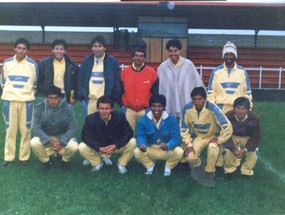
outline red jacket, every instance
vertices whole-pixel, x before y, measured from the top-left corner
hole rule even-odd
[[[122,103],[127,107],[133,109],[131,110],[139,111],[149,107],[149,100],[152,94],[158,94],[158,78],[155,70],[151,67],[144,65],[138,72],[131,66],[125,69],[121,73],[121,79],[123,86],[124,93],[122,97]]]

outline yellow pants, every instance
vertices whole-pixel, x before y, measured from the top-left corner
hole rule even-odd
[[[245,160],[242,166],[241,167],[241,174],[243,175],[247,175],[252,176],[254,173],[253,168],[255,167],[258,157],[258,148],[253,152],[247,152],[245,156]],[[224,156],[224,167],[225,173],[231,173],[235,171],[239,165],[240,167],[241,159],[235,157],[233,153],[230,150],[226,149],[226,152]],[[249,138],[250,137],[242,137],[232,136],[233,140],[236,145],[237,148],[244,148],[246,143]]]
[[[168,151],[164,151],[158,146],[160,145],[152,145],[148,147],[147,148],[146,152],[142,152],[139,148],[136,148],[134,152],[135,156],[135,157],[138,161],[138,162],[142,163],[145,168],[149,168],[153,165],[153,161],[158,160],[166,160],[166,167],[173,169],[181,160],[183,156],[184,151],[183,150],[180,146],[174,148],[174,149]]]
[[[126,118],[130,125],[135,135],[135,130],[137,122],[138,122],[139,118],[145,114],[145,110],[144,109],[140,111],[137,112],[129,108],[128,107],[125,114],[126,116]]]
[[[209,143],[212,138],[206,139],[204,139],[197,137],[193,142],[192,144],[195,151],[195,153],[193,152],[189,153],[188,157],[185,158],[188,163],[193,167],[197,167],[201,165],[201,162],[200,155],[203,151],[206,147],[207,149],[207,164],[205,168],[205,171],[208,172],[215,172],[215,168],[220,151],[220,147],[219,145],[215,147],[209,146]],[[184,143],[181,145],[184,150],[186,149],[186,145]]]
[[[21,136],[19,152],[19,161],[25,161],[29,160],[30,156],[30,146],[31,130],[33,114],[33,102],[29,102],[7,101],[3,101],[3,111],[4,119],[6,126],[5,150],[4,157],[4,161],[15,161],[16,145],[16,138],[19,126]]]
[[[48,161],[50,158],[50,156],[56,153],[62,155],[62,160],[66,162],[69,162],[74,154],[77,152],[78,148],[78,144],[75,138],[70,139],[66,146],[61,149],[60,151],[56,152],[51,148],[49,144],[45,145],[43,145],[39,137],[33,137],[31,141],[31,147],[34,153],[42,163],[48,162]]]
[[[87,115],[94,113],[97,111],[97,103],[98,99],[89,99],[87,109]]]
[[[100,158],[104,157],[103,153],[99,152],[98,152],[87,145],[83,142],[82,141],[79,145],[79,151],[82,157],[83,157],[88,160],[91,164],[91,166],[95,166],[102,162]],[[126,166],[128,163],[132,158],[134,154],[134,150],[136,146],[136,141],[133,137],[124,147],[115,150],[114,153],[120,153],[121,155],[119,159],[118,158],[118,163],[123,166]]]

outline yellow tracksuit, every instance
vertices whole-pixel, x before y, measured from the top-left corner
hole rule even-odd
[[[180,131],[183,143],[181,148],[186,149],[186,147],[193,147],[195,152],[191,152],[185,160],[190,163],[192,167],[196,167],[201,165],[200,155],[203,150],[208,146],[208,153],[207,164],[204,171],[210,172],[214,172],[217,164],[217,159],[219,155],[220,151],[219,146],[220,146],[229,139],[232,134],[232,125],[226,117],[218,107],[213,103],[207,100],[202,110],[198,113],[193,103],[191,102],[185,105],[182,113],[182,117],[180,123]],[[217,138],[218,146],[209,143],[213,138]]]

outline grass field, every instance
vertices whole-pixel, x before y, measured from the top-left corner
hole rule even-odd
[[[216,178],[216,186],[212,188],[205,187],[192,180],[187,167],[180,165],[175,169],[170,177],[163,177],[164,162],[157,162],[154,175],[150,176],[144,175],[144,168],[133,159],[127,167],[129,172],[125,175],[120,175],[115,164],[109,167],[104,166],[100,172],[96,173],[91,172],[89,167],[82,166],[82,159],[78,153],[71,162],[70,170],[62,171],[57,164],[48,172],[44,172],[33,154],[27,166],[23,166],[17,161],[7,167],[0,167],[0,214],[25,214],[30,215],[53,214],[113,214],[156,215],[177,214],[181,215],[188,214],[259,214],[285,214],[285,173],[284,169],[285,159],[284,153],[285,149],[285,130],[283,126],[285,119],[285,103],[271,102],[257,102],[254,109],[261,116],[262,130],[262,142],[260,148],[261,156],[256,166],[254,180],[247,180],[239,177],[230,182],[220,178]],[[5,126],[1,116],[0,127],[0,161],[3,162],[3,154],[5,134]],[[83,121],[81,115],[80,103],[76,103],[75,107],[80,128],[82,128]],[[111,159],[115,162],[117,157]],[[2,112],[2,102],[0,107]]]

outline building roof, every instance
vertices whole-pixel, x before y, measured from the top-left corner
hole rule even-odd
[[[129,1],[122,2],[66,3],[0,3],[0,25],[24,25],[47,26],[77,26],[100,27],[112,27],[116,26],[131,27],[137,27],[139,18],[144,16],[153,17],[182,17],[186,18],[188,28],[213,29],[242,29],[265,30],[285,30],[285,3],[267,3],[263,4],[253,3],[208,2],[175,2],[171,6],[168,2],[148,1],[135,2]]]

